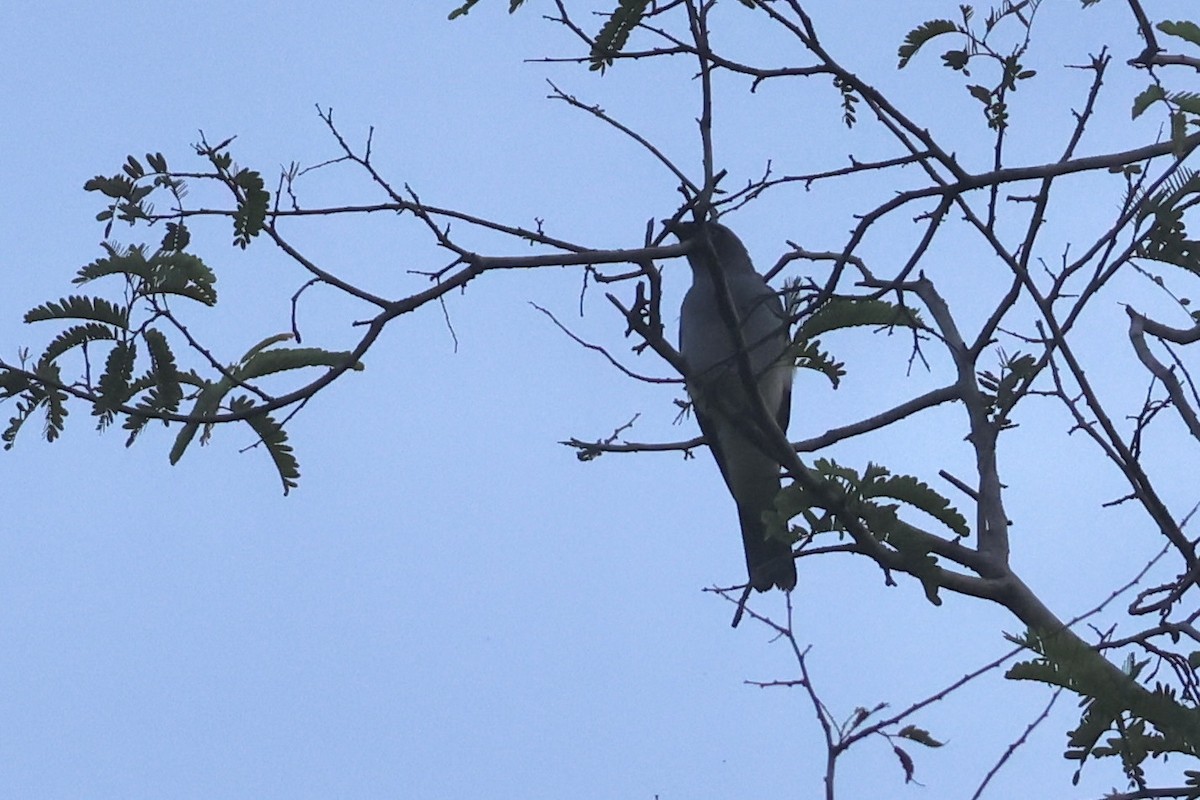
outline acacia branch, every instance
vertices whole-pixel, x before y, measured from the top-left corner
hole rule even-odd
[[[1194,438],[1200,441],[1200,420],[1189,402],[1185,392],[1176,375],[1156,358],[1145,341],[1146,318],[1126,306],[1127,313],[1130,318],[1129,336],[1135,352],[1142,363],[1164,386],[1179,415]],[[1180,331],[1186,336],[1191,332]]]

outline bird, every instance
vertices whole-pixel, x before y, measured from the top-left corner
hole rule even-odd
[[[767,433],[756,419],[753,400],[739,371],[738,345],[726,314],[721,313],[719,274],[722,278],[736,314],[751,373],[768,411],[785,433],[790,419],[793,366],[788,357],[789,321],[779,296],[755,269],[744,245],[728,227],[716,222],[667,221],[666,229],[683,243],[694,242],[687,255],[693,282],[682,303],[679,324],[679,351],[687,366],[686,386],[697,421],[737,507],[750,586],[761,593],[773,588],[792,590],[798,578],[790,545],[778,538],[768,538],[763,513],[772,510],[781,485],[779,460],[764,450]]]

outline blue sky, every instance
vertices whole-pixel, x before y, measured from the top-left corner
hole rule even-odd
[[[732,609],[700,588],[742,580],[735,511],[711,462],[672,455],[607,456],[583,465],[558,440],[603,437],[638,413],[634,439],[689,439],[692,425],[674,426],[676,389],[634,384],[563,336],[529,302],[552,309],[584,336],[624,352],[623,325],[594,290],[579,318],[579,273],[560,269],[488,275],[446,301],[458,347],[435,305],[395,322],[356,372],[326,390],[288,425],[304,477],[286,499],[249,430],[224,429],[169,467],[171,432],[152,428],[128,451],[119,432],[96,435],[84,408],[74,408],[64,440],[47,446],[32,427],[0,461],[0,783],[16,798],[580,797],[665,799],[816,794],[822,771],[818,732],[800,690],[750,688],[743,681],[794,678],[795,662],[762,626],[727,627]],[[379,171],[431,202],[524,226],[543,218],[549,232],[594,248],[639,246],[647,220],[669,217],[679,201],[672,178],[626,139],[547,95],[546,79],[632,124],[696,174],[694,66],[681,58],[652,70],[623,65],[602,77],[578,67],[524,61],[577,51],[537,4],[510,18],[502,0],[484,0],[464,21],[446,22],[452,2],[370,4],[49,4],[0,10],[0,62],[7,116],[0,130],[7,190],[0,204],[0,353],[40,347],[53,333],[19,323],[25,309],[69,293],[75,269],[99,256],[98,200],[80,189],[90,176],[115,172],[128,154],[162,151],[175,168],[200,168],[189,149],[202,129],[212,142],[236,134],[235,159],[273,178],[281,164],[315,164],[338,155],[313,106],[329,107],[350,141],[362,142],[371,125]],[[871,563],[824,557],[802,561],[796,617],[822,697],[845,718],[858,706],[911,704],[1006,650],[1001,634],[1019,627],[1003,610],[952,595],[934,609],[911,580],[887,589]],[[1096,604],[1158,547],[1130,509],[1094,510],[1124,490],[1111,470],[1078,471],[1094,455],[1049,403],[1006,443],[1015,567],[1065,617]],[[841,769],[843,796],[965,796],[1048,699],[1044,691],[991,676],[915,718],[949,746],[916,753],[919,787],[902,788],[902,772],[884,742],[862,744]],[[784,171],[814,171],[890,152],[867,123],[847,135],[826,84],[768,83],[751,96],[743,82],[721,82],[718,155],[734,186],[760,173],[767,155]],[[979,169],[977,105],[928,53],[898,73],[894,52],[907,29],[956,5],[929,1],[850,11],[844,3],[811,4],[827,45],[953,140]],[[226,361],[289,325],[289,297],[304,280],[263,241],[237,252],[224,225],[196,228],[194,248],[218,271],[221,305],[193,321]],[[1033,86],[1013,142],[1035,163],[1052,158],[1088,77],[1058,68],[1113,40],[1117,63],[1135,54],[1123,6],[1046,8],[1045,80]],[[447,263],[411,216],[294,223],[286,230],[311,258],[383,295],[400,296],[427,285],[409,272]],[[908,375],[904,341],[835,336],[853,370],[837,394],[812,375],[798,378],[792,437],[812,436],[945,382],[945,359]],[[896,187],[865,182],[771,196],[731,220],[763,267],[794,239],[819,250],[840,247],[852,218]],[[932,480],[940,467],[969,475],[972,456],[961,439],[962,413],[948,407],[834,454],[851,465],[874,459]],[[1067,699],[996,781],[993,797],[1066,784],[1072,768],[1059,757],[1075,703]],[[300,306],[306,341],[336,349],[353,340],[357,308],[327,291]],[[1103,112],[1122,125],[1099,126],[1083,152],[1141,143],[1157,122],[1123,128],[1137,83],[1115,78]],[[362,173],[335,166],[301,184],[312,206],[381,200]],[[759,36],[753,14],[730,2],[717,36],[736,52],[796,58],[785,39]],[[946,290],[965,304],[994,288],[966,244],[933,255],[965,273]],[[1096,357],[1120,394],[1121,331],[1096,318]],[[1114,192],[1061,218],[1062,238],[1107,220],[1120,195]],[[526,253],[519,244],[463,231],[464,241],[498,255]],[[1103,764],[1084,777],[1095,788],[1121,784],[1121,776]],[[680,299],[688,281],[682,262],[667,269],[667,290]],[[1159,3],[1154,17],[1186,16],[1187,3]],[[666,365],[630,357],[642,371],[666,376]],[[778,615],[783,597],[771,594],[755,606]],[[886,259],[886,240],[864,252]]]

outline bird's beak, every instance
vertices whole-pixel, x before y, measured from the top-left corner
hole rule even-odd
[[[695,223],[682,220],[671,219],[663,220],[664,229],[669,233],[674,235],[682,241],[689,237],[688,235],[694,227]]]

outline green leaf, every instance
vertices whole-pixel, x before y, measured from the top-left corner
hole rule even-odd
[[[116,204],[116,218],[122,221],[127,222],[132,226],[139,220],[144,220],[148,219],[148,215],[152,209],[133,200]]]
[[[43,435],[47,442],[54,442],[62,432],[65,426],[65,419],[68,413],[65,404],[68,396],[64,392],[51,385],[43,384],[46,418],[43,430]],[[37,370],[39,377],[45,376],[56,383],[62,384],[60,372],[56,364],[50,364]]]
[[[282,426],[266,413],[248,416],[247,421],[270,453],[283,486],[285,496],[293,488],[297,487],[300,474],[297,460],[294,455],[293,449],[287,442],[287,436]],[[255,404],[252,399],[246,396],[239,396],[230,401],[230,409],[234,412],[241,412],[253,408]]]
[[[1200,115],[1200,94],[1192,92],[1180,92],[1170,94],[1169,99],[1177,105],[1181,111],[1195,115]]]
[[[893,745],[893,752],[898,757],[905,775],[905,783],[911,783],[914,779],[914,763],[910,755],[900,747]]]
[[[6,369],[0,369],[0,399],[8,399],[28,390],[32,384],[27,376],[19,372]]]
[[[461,6],[451,11],[448,16],[448,20],[453,20],[461,16],[465,16],[480,0],[466,0]]]
[[[841,94],[843,114],[843,121],[847,128],[852,128],[855,124],[857,120],[857,112],[856,105],[861,99],[856,95],[852,86],[836,75],[832,80],[834,87],[838,89]]]
[[[933,19],[925,22],[908,32],[903,43],[898,50],[899,63],[898,68],[903,69],[921,47],[932,39],[943,34],[959,32],[959,28],[953,21],[941,19]]]
[[[640,23],[650,0],[619,0],[618,4],[595,39],[589,57],[590,63],[589,70],[602,71],[614,64],[614,55],[620,52],[626,44],[630,34]]]
[[[928,731],[918,728],[913,725],[907,725],[899,731],[896,735],[932,748],[942,747],[945,744],[933,738]]]
[[[24,317],[26,323],[58,319],[78,319],[98,321],[124,329],[128,328],[128,314],[126,309],[120,308],[106,299],[81,296],[69,296],[57,302],[49,302],[30,310]]]
[[[909,475],[896,475],[872,481],[870,485],[863,488],[863,496],[867,498],[890,497],[912,506],[928,514],[941,522],[960,537],[969,536],[970,530],[966,518],[951,505],[950,501],[935,491],[928,485]]]
[[[188,416],[200,419],[212,416],[218,409],[221,401],[235,384],[227,378],[223,377],[218,382],[205,382]],[[169,454],[169,462],[173,465],[178,462],[200,428],[202,422],[190,421],[183,425],[175,440],[174,444]],[[207,425],[212,423],[203,423]]]
[[[992,101],[992,94],[990,90],[983,86],[979,85],[969,85],[967,88],[970,94],[985,105],[991,105]]]
[[[318,348],[276,348],[254,352],[237,371],[238,378],[242,380],[251,380],[282,371],[310,367],[342,367],[353,355],[347,351],[329,351]],[[363,370],[363,365],[356,362],[351,368],[355,370]]]
[[[69,350],[89,342],[116,339],[116,334],[111,326],[93,322],[68,328],[49,343],[39,360],[39,363],[48,363],[53,361]]]
[[[38,365],[33,369],[36,377],[33,381],[22,376],[6,377],[0,383],[8,396],[21,392],[16,404],[16,415],[9,420],[9,425],[0,435],[0,441],[4,441],[4,450],[10,450],[14,446],[16,437],[23,426],[39,408],[45,408],[46,417],[43,429],[43,436],[49,442],[55,441],[63,430],[68,412],[66,406],[67,394],[56,386],[62,384],[61,374],[57,364],[52,362]],[[19,386],[21,382],[25,383],[24,389]]]
[[[144,280],[149,277],[151,268],[144,255],[144,248],[139,246],[132,247],[127,250],[121,250],[106,242],[101,244],[108,253],[107,257],[98,259],[79,269],[73,283],[82,284],[101,277],[117,274]]]
[[[103,429],[112,421],[116,408],[126,403],[132,394],[130,386],[136,355],[136,346],[133,341],[116,343],[110,351],[102,374],[98,383],[98,399],[93,406],[93,415],[99,417],[98,428]]]
[[[135,187],[130,195],[130,201],[134,203],[139,203],[154,191],[154,185],[145,185],[147,186]]]
[[[98,175],[84,183],[84,191],[98,191],[111,199],[128,199],[133,191],[133,183],[126,176],[117,175],[110,178]]]
[[[265,190],[263,178],[260,173],[247,169],[243,169],[233,177],[234,183],[243,190],[244,198],[239,203],[234,215],[234,244],[244,249],[248,246],[249,242],[262,231],[269,208],[270,194]]]
[[[955,71],[960,71],[967,75],[971,75],[966,68],[970,60],[970,54],[964,50],[959,50],[951,49],[942,54],[942,59],[945,66]]]
[[[1135,98],[1133,104],[1131,112],[1131,118],[1136,119],[1148,108],[1154,103],[1165,98],[1165,93],[1161,86],[1157,84],[1151,84]]]
[[[1189,21],[1180,21],[1176,22],[1166,21],[1162,21],[1156,26],[1158,30],[1169,35],[1184,39],[1192,44],[1200,46],[1200,27],[1193,22]]]
[[[453,20],[461,16],[465,16],[480,0],[466,0],[462,5],[450,12],[447,19]],[[524,0],[509,0],[509,13],[512,14],[526,1]]]
[[[796,343],[791,346],[789,355],[797,369],[810,369],[825,375],[830,381],[834,389],[839,387],[841,378],[846,374],[844,363],[836,361],[828,353],[821,351],[819,340],[810,340]]]
[[[147,280],[140,289],[142,294],[172,294],[187,297],[209,306],[214,306],[218,300],[215,288],[216,277],[212,270],[198,257],[190,253],[176,252],[160,253],[151,262],[151,272]]]
[[[16,437],[31,414],[40,404],[40,400],[33,390],[24,396],[16,403],[16,415],[10,418],[8,425],[0,435],[0,441],[4,441],[4,450],[11,450],[14,446]]]
[[[267,349],[272,345],[291,338],[290,334],[280,334],[263,340],[248,351],[239,364],[229,370],[232,378],[224,377],[215,383],[206,382],[200,392],[189,416],[200,418],[212,416],[217,410],[223,398],[236,385],[236,381],[249,381],[278,372],[307,367],[339,367],[344,365],[352,354],[347,351],[328,351],[318,348],[283,348]],[[189,422],[183,425],[169,455],[170,463],[175,464],[182,456],[203,423]],[[362,363],[354,363],[351,368],[357,370],[363,369]]]
[[[831,459],[820,458],[816,460],[813,466],[816,471],[824,477],[836,479],[848,483],[857,484],[860,480],[858,472],[852,468],[840,465]]]
[[[865,325],[886,327],[899,326],[920,329],[925,325],[913,310],[881,299],[834,298],[822,306],[799,325],[794,336],[795,341],[812,339],[826,332]]]
[[[183,397],[177,365],[174,355],[164,334],[157,329],[150,327],[143,334],[150,355],[155,386],[151,391],[146,406],[151,409],[172,412],[176,411]]]
[[[1172,112],[1171,119],[1171,130],[1170,134],[1173,147],[1173,153],[1176,158],[1183,158],[1187,149],[1186,145],[1187,133],[1187,120],[1185,114],[1180,111]]]
[[[957,511],[949,508],[949,502],[909,476],[892,477],[888,468],[869,463],[862,477],[854,470],[827,459],[816,459],[812,468],[823,484],[820,491],[811,491],[797,481],[785,487],[775,499],[775,513],[786,522],[802,514],[812,533],[848,531],[846,519],[857,517],[874,538],[895,550],[900,559],[899,568],[920,580],[927,599],[936,606],[942,603],[938,595],[943,573],[922,532],[899,518],[896,505],[877,502],[879,498],[899,499],[929,513],[955,530],[966,531],[966,522]],[[818,516],[815,510],[823,510],[825,514]]]
[[[185,250],[190,241],[190,232],[184,223],[166,222],[166,231],[160,247],[164,251],[181,251]]]
[[[1017,426],[1009,419],[1008,414],[1024,394],[1021,390],[1029,388],[1027,384],[1037,375],[1037,360],[1031,355],[1016,352],[1011,357],[1000,351],[1001,368],[999,376],[985,370],[978,372],[977,377],[985,398],[988,402],[989,416],[999,429],[1008,429]]]
[[[273,335],[264,339],[249,349],[239,360],[239,364],[244,364],[250,360],[254,355],[271,346],[285,341],[289,341],[293,338],[292,334],[286,333],[282,333]]]
[[[1139,225],[1151,216],[1155,216],[1157,224],[1161,227],[1179,222],[1181,227],[1180,214],[1176,206],[1190,194],[1200,193],[1200,174],[1182,166],[1170,179],[1161,191],[1151,196],[1144,196],[1138,199],[1139,206],[1137,220]]]
[[[186,244],[187,232],[181,225],[173,231],[169,230],[164,243],[163,251],[146,260],[143,246],[132,247],[124,252],[104,243],[109,256],[92,262],[79,270],[73,283],[80,284],[108,275],[121,275],[135,280],[140,294],[174,294],[184,296],[210,306],[216,303],[215,274],[199,257],[188,253],[170,251],[168,239],[175,239],[177,244]]]
[[[1013,665],[1006,674],[1008,678],[1033,680],[1068,689],[1082,697],[1083,712],[1078,727],[1069,733],[1066,758],[1080,762],[1076,777],[1089,757],[1119,756],[1127,775],[1136,774],[1151,749],[1160,753],[1181,752],[1193,757],[1200,742],[1200,717],[1194,708],[1179,702],[1173,689],[1159,685],[1150,692],[1133,679],[1140,668],[1137,662],[1130,666],[1130,675],[1122,675],[1100,654],[1072,635],[1031,630],[1021,637],[1008,637],[1013,641],[1029,649],[1039,657]],[[1158,733],[1150,735],[1146,732],[1146,721],[1151,721]],[[1111,731],[1116,734],[1100,745],[1100,738]]]
[[[136,181],[145,175],[145,171],[141,164],[132,155],[128,155],[126,164],[123,167],[123,171],[132,179]]]
[[[144,428],[151,420],[154,413],[175,413],[183,395],[181,385],[186,384],[201,389],[208,384],[193,371],[183,373],[173,372],[174,381],[169,381],[166,376],[171,374],[169,368],[155,368],[140,377],[130,387],[134,393],[147,392],[146,397],[136,406],[141,413],[132,413],[127,415],[122,427],[129,432],[124,446],[130,447]],[[152,339],[148,339],[153,359],[156,365],[160,363],[159,358],[154,355],[155,346]],[[164,425],[170,424],[164,420]]]
[[[168,172],[167,164],[164,155],[160,152],[154,154],[146,153],[146,159],[152,169],[157,173],[164,173]]]

